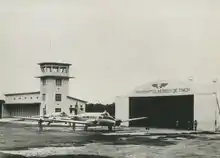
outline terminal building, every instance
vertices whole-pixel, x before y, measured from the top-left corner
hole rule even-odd
[[[74,115],[86,112],[85,111],[86,101],[73,97],[69,96],[69,82],[72,77],[69,76],[69,69],[72,64],[64,63],[48,62],[39,63],[41,75],[35,78],[40,79],[40,90],[33,92],[11,93],[5,94],[5,100],[1,106],[1,117],[24,116],[32,116],[50,114],[48,115],[58,112],[64,112],[70,115]]]
[[[208,131],[216,131],[218,128],[220,119],[219,116],[219,106],[218,102],[219,86],[217,82],[213,82],[206,84],[201,84],[196,83],[192,80],[180,81],[167,81],[159,80],[142,85],[136,88],[132,91],[126,95],[116,97],[115,104],[115,114],[116,118],[126,119],[145,116],[149,119],[134,121],[130,122],[124,125],[135,127],[145,127],[175,129],[177,128],[182,129],[188,129],[192,130],[196,119],[197,123],[197,130]]]

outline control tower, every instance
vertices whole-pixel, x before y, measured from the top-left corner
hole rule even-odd
[[[56,109],[64,109],[61,111],[64,112],[69,109],[64,110],[68,103],[67,98],[67,97],[69,93],[69,79],[74,78],[69,76],[69,69],[71,65],[71,64],[66,63],[50,62],[42,62],[44,63],[39,63],[41,70],[41,75],[35,78],[40,78],[40,96],[41,100],[40,113],[41,116],[47,114],[51,114],[55,112],[62,112],[58,110]]]

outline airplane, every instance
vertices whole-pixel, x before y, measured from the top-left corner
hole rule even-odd
[[[72,124],[72,129],[75,131],[76,124],[79,124],[84,125],[84,131],[87,131],[88,127],[101,126],[107,126],[109,131],[111,131],[114,126],[114,128],[121,125],[122,123],[127,122],[144,119],[147,119],[147,117],[132,118],[130,119],[125,120],[117,119],[113,118],[106,110],[103,112],[92,112],[84,113],[76,115],[71,116],[64,113],[59,113],[54,115],[49,115],[42,117],[37,117],[39,118],[33,117],[29,118],[25,117],[16,117],[25,120],[27,120],[38,121],[39,127],[41,130],[43,121],[48,123],[48,126],[52,123],[58,122],[67,124],[68,122],[71,127]]]

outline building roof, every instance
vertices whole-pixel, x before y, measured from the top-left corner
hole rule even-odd
[[[76,77],[66,76],[50,75],[43,75],[41,76],[37,76],[34,78],[62,78],[63,80],[63,78],[67,79],[71,78],[75,78]]]
[[[40,91],[37,91],[33,92],[29,92],[15,93],[11,93],[3,94],[6,96],[12,96],[17,95],[21,95],[34,94],[40,94]]]
[[[31,103],[6,103],[3,105],[40,105],[42,103],[38,102],[35,102]]]
[[[72,64],[61,62],[40,62],[42,63],[38,63],[38,65],[54,65],[67,66],[71,66]]]
[[[86,103],[88,102],[74,97],[68,96],[66,97],[73,100],[80,101]]]

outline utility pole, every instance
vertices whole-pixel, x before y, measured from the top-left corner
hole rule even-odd
[[[220,110],[218,98],[216,87],[214,87],[215,89],[214,95],[215,95],[217,106],[216,110],[218,109],[218,111],[219,112],[215,111],[215,122],[214,123],[215,127],[215,131],[217,131],[217,127],[218,129],[217,124],[218,124],[217,119],[217,112],[219,116],[220,114]],[[218,79],[217,78],[212,81],[215,85],[217,83]]]

